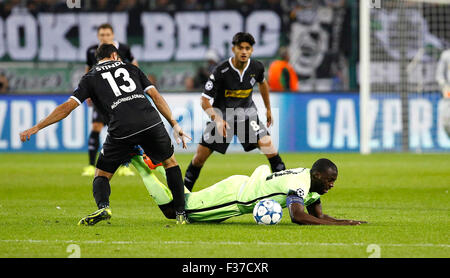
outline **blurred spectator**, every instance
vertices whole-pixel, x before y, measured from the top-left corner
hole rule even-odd
[[[206,53],[205,57],[206,61],[206,65],[201,67],[197,70],[197,73],[194,80],[195,84],[194,83],[195,88],[202,88],[207,81],[209,76],[212,72],[214,68],[219,62],[221,58],[220,57],[218,53],[213,49],[209,49]]]
[[[156,87],[158,87],[157,80],[156,76],[153,74],[151,73],[147,75],[148,80]]]
[[[202,10],[203,8],[199,0],[186,0],[182,1],[180,6],[181,10],[190,11]]]
[[[268,83],[271,91],[299,91],[298,77],[294,69],[289,62],[289,55],[287,47],[280,47],[279,54],[281,59],[273,61],[270,66],[268,72]]]
[[[8,92],[9,90],[9,85],[8,80],[5,75],[1,74],[0,75],[0,94],[3,94]]]
[[[154,4],[151,5],[152,10],[163,12],[173,12],[177,10],[177,8],[176,4],[168,0],[155,0]]]
[[[97,0],[92,2],[92,9],[99,12],[111,12],[115,10],[115,6],[117,5],[116,1],[106,0]]]
[[[194,91],[195,89],[195,85],[194,87],[195,81],[194,83],[194,78],[190,77],[192,76],[187,76],[187,78],[186,76],[184,80],[185,90],[188,91]]]
[[[438,62],[436,72],[436,80],[441,88],[442,92],[444,98],[446,98],[450,99],[450,48],[448,49],[443,51]]]

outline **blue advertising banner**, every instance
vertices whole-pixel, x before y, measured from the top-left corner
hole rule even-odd
[[[279,93],[271,95],[272,112],[274,119],[274,126],[269,129],[273,140],[280,152],[307,152],[311,151],[324,152],[359,152],[359,95],[355,93],[299,94]],[[6,95],[0,97],[0,152],[78,152],[87,150],[87,140],[91,126],[91,109],[85,104],[78,107],[64,120],[41,131],[28,142],[24,143],[20,142],[19,133],[30,127],[50,113],[58,105],[66,101],[68,96],[43,95],[39,96],[18,96]],[[450,138],[443,129],[444,104],[439,93],[412,96],[409,100],[409,147],[411,151],[435,152],[450,151]],[[371,145],[373,151],[401,151],[402,126],[401,115],[401,101],[398,95],[390,94],[385,97],[375,96],[370,102],[370,124],[372,132]],[[182,128],[194,139],[188,145],[188,152],[194,151],[200,141],[205,124],[209,120],[200,105],[200,93],[163,94]],[[265,109],[260,95],[255,94],[254,99],[258,109],[261,121],[265,123]],[[229,152],[244,151],[236,138],[228,149]],[[106,135],[106,130],[100,135],[103,140]],[[181,146],[176,146],[177,151],[182,151]],[[170,127],[166,125],[170,135]]]

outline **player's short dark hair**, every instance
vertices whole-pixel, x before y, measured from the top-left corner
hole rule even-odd
[[[249,33],[245,32],[239,32],[233,36],[232,43],[234,45],[238,45],[243,42],[247,42],[248,43],[252,46],[255,44],[255,40],[253,36]]]
[[[110,29],[113,33],[114,31],[112,25],[108,23],[105,23],[101,24],[99,27],[98,25],[97,32],[98,33],[100,29]]]
[[[118,54],[118,49],[112,44],[102,44],[102,45],[98,47],[95,54],[97,61],[99,61],[105,58],[109,58],[114,52]]]
[[[322,159],[319,159],[315,162],[314,163],[311,169],[311,173],[314,172],[318,172],[322,173],[326,171],[330,168],[331,168],[337,172],[338,170],[336,165],[330,160],[325,158],[320,158]]]

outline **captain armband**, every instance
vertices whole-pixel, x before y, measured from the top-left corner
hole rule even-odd
[[[304,202],[303,198],[300,197],[296,195],[288,195],[286,199],[286,206],[289,208],[291,204],[297,203],[302,204],[300,205],[304,206]]]

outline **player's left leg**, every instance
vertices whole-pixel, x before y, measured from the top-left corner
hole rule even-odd
[[[110,180],[120,165],[124,163],[132,151],[132,146],[125,145],[123,141],[119,143],[108,136],[104,144],[96,164],[96,168],[95,177],[93,181],[93,196],[97,205],[98,210],[81,219],[78,223],[78,225],[94,225],[100,221],[110,219],[112,215],[110,207],[110,203],[109,199],[111,192]]]
[[[78,223],[78,225],[94,225],[100,221],[107,220],[111,218],[112,214],[111,210],[109,206],[109,197],[111,193],[111,189],[109,181],[112,177],[113,173],[108,172],[101,170],[97,168],[93,182],[93,195],[98,208],[98,210],[82,218]]]
[[[267,157],[271,166],[272,172],[276,172],[281,171],[286,169],[285,165],[278,153],[278,152],[273,143],[269,132],[263,123],[259,119],[256,113],[254,113],[247,119],[243,122],[235,123],[237,127],[237,135],[246,152],[250,151],[256,148],[259,148],[263,154]]]
[[[265,135],[265,136],[259,139],[258,142],[258,147],[265,155],[268,159],[271,166],[272,173],[273,172],[278,172],[286,169],[285,165],[278,153],[272,142],[270,135]]]

